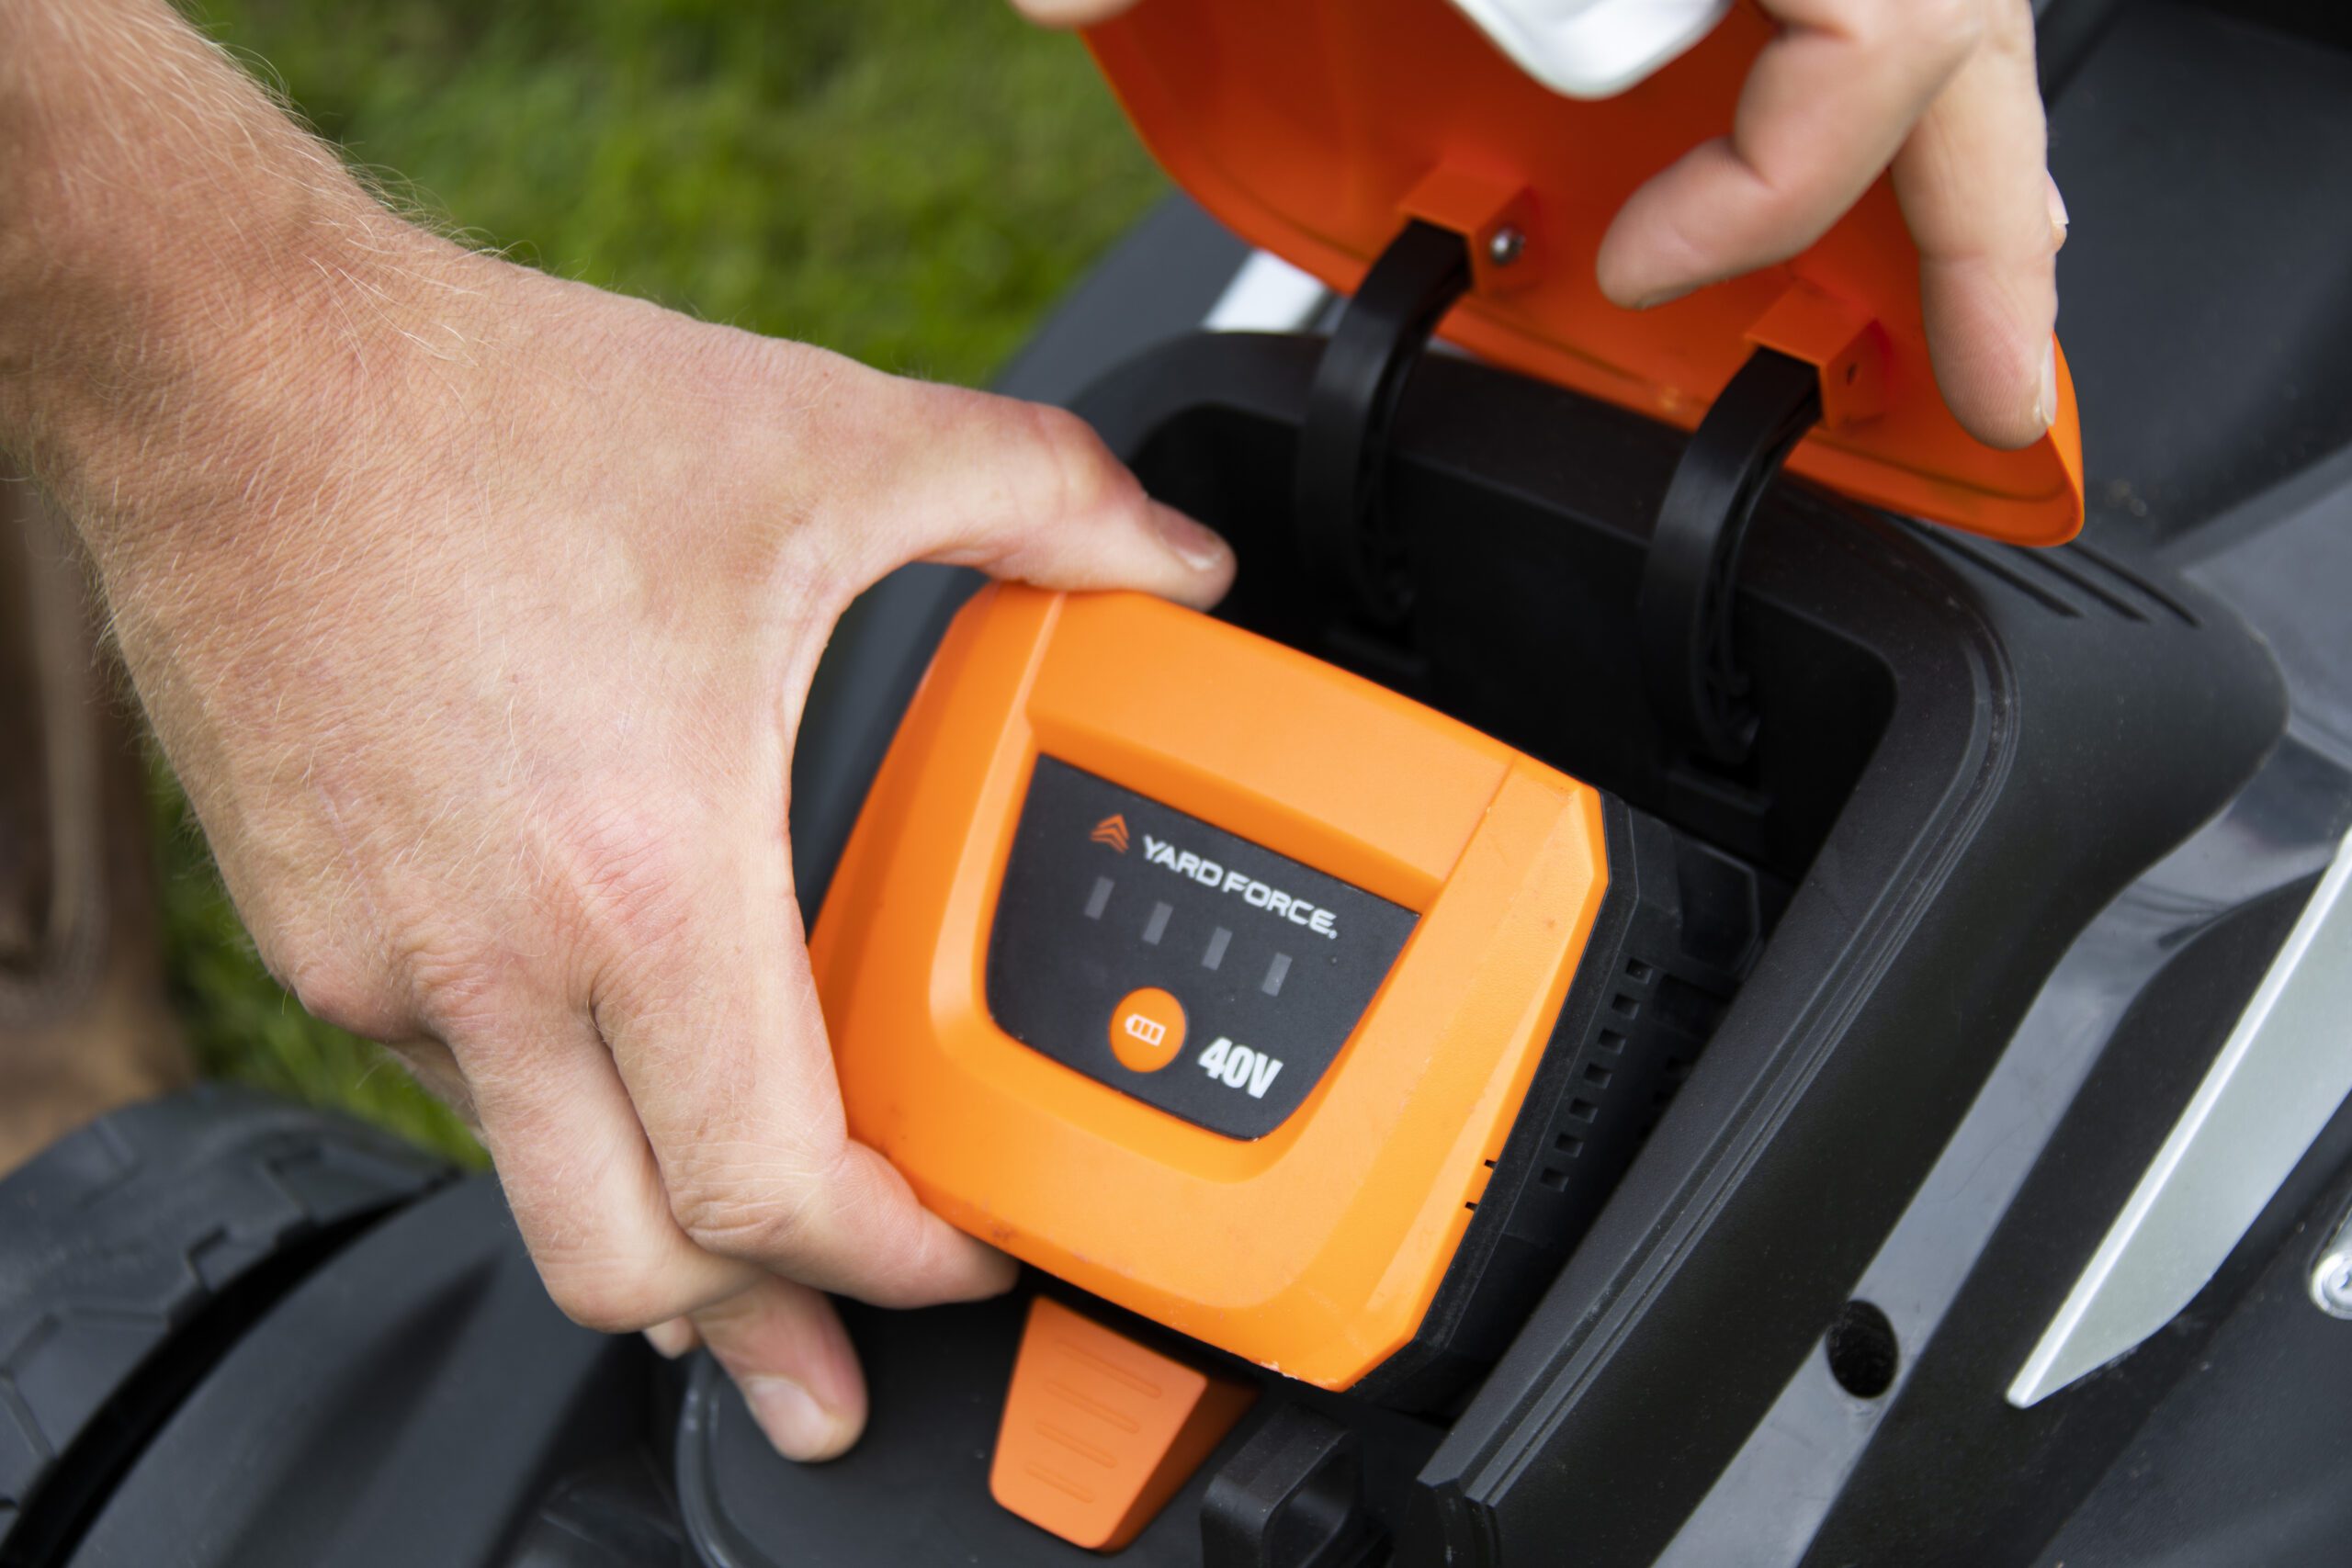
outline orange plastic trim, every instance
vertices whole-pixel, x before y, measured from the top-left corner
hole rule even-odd
[[[1443,322],[1443,334],[1493,360],[1690,428],[1750,352],[1749,329],[1794,287],[1835,301],[1883,335],[1875,412],[1824,425],[1794,451],[1791,469],[1867,502],[2018,543],[2059,544],[2079,529],[2084,504],[2080,434],[2071,378],[2058,355],[2060,410],[2051,434],[2023,451],[1997,451],[1969,437],[1946,409],[1933,378],[1919,310],[1917,252],[1885,178],[1815,244],[1788,263],[1643,312],[1620,310],[1600,294],[1593,264],[1608,224],[1634,188],[1696,145],[1728,131],[1741,85],[1773,26],[1753,5],[1743,5],[1688,53],[1615,99],[1577,102],[1548,92],[1496,49],[1446,0],[1150,0],[1088,34],[1098,60],[1144,140],[1172,176],[1237,233],[1350,292],[1408,214],[1443,220],[1431,192],[1513,192],[1512,221],[1526,236],[1520,261],[1497,268],[1477,244],[1472,291]]]
[[[957,615],[879,773],[818,920],[811,950],[853,1135],[888,1155],[927,1204],[961,1227],[1095,1294],[1261,1364],[1327,1387],[1346,1387],[1409,1340],[1425,1314],[1517,1114],[1607,886],[1601,806],[1596,792],[1443,716],[1333,668],[1194,613],[1137,594],[1061,596],[1004,585],[986,590]],[[1034,758],[1043,750],[1418,911],[1420,919],[1395,969],[1316,1091],[1283,1125],[1254,1143],[1231,1140],[1159,1111],[1010,1039],[987,1014],[983,967],[991,916]]]
[[[1875,417],[1884,408],[1885,337],[1876,323],[1849,304],[1798,285],[1786,292],[1747,333],[1748,342],[1814,364],[1820,372],[1823,404],[1822,423],[1832,430]]]
[[[1417,219],[1452,231],[1466,238],[1475,289],[1490,297],[1532,284],[1542,275],[1541,258],[1520,253],[1507,265],[1497,262],[1494,243],[1509,230],[1523,236],[1532,220],[1531,195],[1524,187],[1486,177],[1458,167],[1447,166],[1431,171],[1399,204],[1398,223]]]
[[[1081,1548],[1114,1552],[1131,1542],[1224,1438],[1256,1398],[1254,1386],[1203,1373],[1042,1296],[1033,1300],[1010,1386],[990,1473],[990,1495],[1006,1509]]]

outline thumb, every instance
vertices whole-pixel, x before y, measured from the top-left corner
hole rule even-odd
[[[1234,575],[1233,553],[1218,536],[1179,512],[1155,502],[1083,421],[1061,409],[930,383],[879,377],[868,451],[880,459],[867,470],[873,488],[849,502],[861,513],[845,531],[857,541],[857,576],[869,581],[912,559],[971,566],[994,575],[1056,590],[1135,589],[1204,609],[1222,598]]]

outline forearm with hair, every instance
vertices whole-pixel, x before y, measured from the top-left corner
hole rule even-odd
[[[51,490],[109,578],[152,549],[179,558],[209,533],[252,526],[322,472],[321,447],[363,435],[370,387],[464,347],[472,259],[377,204],[328,148],[292,122],[261,87],[162,0],[0,0],[0,447]]]

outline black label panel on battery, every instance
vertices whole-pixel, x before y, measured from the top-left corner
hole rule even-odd
[[[1039,757],[1017,828],[989,939],[987,1003],[997,1024],[1023,1043],[1171,1114],[1238,1140],[1265,1136],[1295,1111],[1331,1065],[1416,925],[1414,912],[1059,761]]]

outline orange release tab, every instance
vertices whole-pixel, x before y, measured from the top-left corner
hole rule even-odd
[[[1032,1303],[1005,1406],[990,1477],[991,1495],[1006,1509],[1083,1549],[1112,1552],[1131,1542],[1228,1432],[1256,1397],[1254,1386],[1201,1372],[1042,1296]]]

